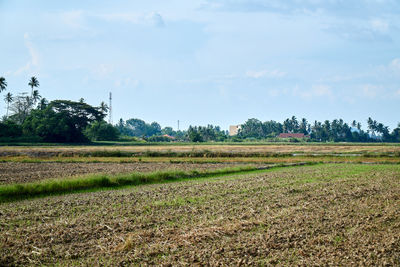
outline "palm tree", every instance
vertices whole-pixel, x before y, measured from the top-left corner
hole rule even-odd
[[[109,109],[107,105],[108,104],[105,104],[104,100],[102,103],[101,101],[100,108],[101,112],[106,113],[107,113]]]
[[[38,79],[34,76],[32,77],[31,78],[28,84],[31,88],[31,98],[33,95],[33,88],[35,87],[39,87],[39,83]]]
[[[4,91],[6,89],[7,85],[6,79],[4,77],[0,77],[0,92]]]
[[[39,105],[41,110],[45,109],[48,103],[48,102],[46,98],[41,98]]]
[[[7,111],[6,118],[8,118],[9,104],[13,101],[13,97],[11,93],[9,92],[8,92],[5,97],[4,99],[7,104]]]
[[[39,100],[40,100],[41,97],[38,90],[34,90],[32,96],[33,104],[34,104]]]

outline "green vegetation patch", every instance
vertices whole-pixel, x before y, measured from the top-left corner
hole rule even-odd
[[[94,175],[76,178],[74,179],[65,179],[45,180],[40,182],[6,185],[0,186],[0,201],[3,202],[19,199],[24,199],[37,196],[55,194],[61,194],[70,193],[82,190],[87,190],[105,188],[113,188],[131,185],[137,185],[153,183],[159,183],[180,180],[190,178],[208,177],[228,174],[252,171],[259,170],[259,167],[251,166],[240,166],[242,167],[225,168],[216,170],[200,171],[196,170],[188,171],[168,171],[148,173],[139,173],[137,172],[129,174],[111,175]]]

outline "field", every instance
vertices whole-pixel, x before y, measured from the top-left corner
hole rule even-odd
[[[37,183],[45,184],[57,181],[85,180],[97,175],[113,180],[138,172],[158,180],[141,180],[133,186],[127,185],[89,189],[73,189],[36,196],[25,195],[20,199],[4,199],[0,205],[0,266],[53,265],[59,266],[176,265],[339,265],[400,266],[400,174],[399,145],[362,145],[310,145],[216,146],[88,147],[0,147],[0,196],[4,187],[19,184],[16,189]],[[121,152],[147,152],[139,155],[129,155]],[[185,153],[194,153],[195,157]]]

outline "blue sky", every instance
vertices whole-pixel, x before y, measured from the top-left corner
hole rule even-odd
[[[400,0],[273,0],[269,1],[251,0],[187,1],[183,0],[161,1],[58,1],[0,0],[0,75],[7,79],[9,91],[15,94],[29,90],[28,79],[34,74],[40,81],[40,94],[48,99],[68,99],[77,100],[83,97],[89,104],[96,105],[108,99],[108,92],[113,91],[113,120],[135,118],[158,122],[163,126],[177,127],[177,120],[181,120],[181,129],[193,125],[215,124],[227,129],[230,124],[239,124],[250,118],[281,121],[290,116],[305,117],[311,121],[339,118],[349,122],[355,119],[366,126],[366,119],[370,116],[393,129],[400,120]],[[5,112],[5,102],[0,102],[0,116]]]

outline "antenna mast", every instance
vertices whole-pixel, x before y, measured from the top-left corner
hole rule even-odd
[[[113,123],[112,118],[112,94],[110,91],[109,96],[109,124],[112,124]]]

